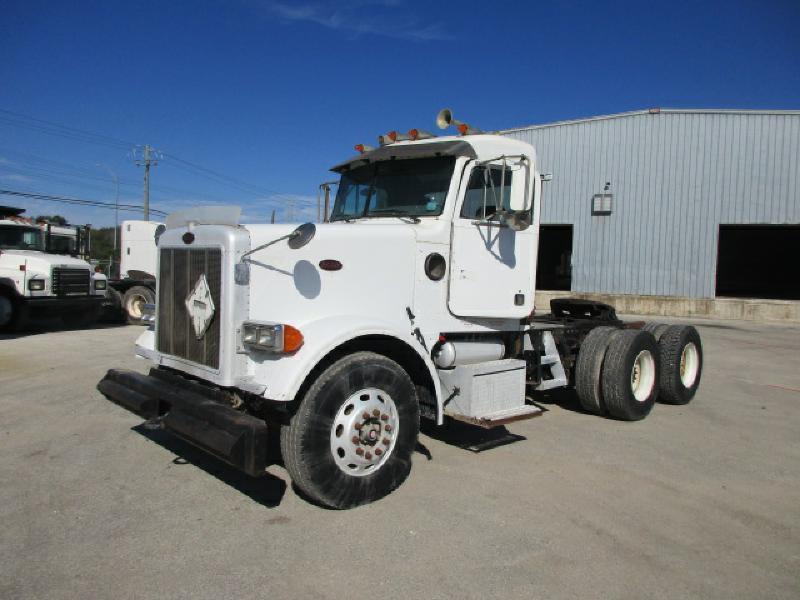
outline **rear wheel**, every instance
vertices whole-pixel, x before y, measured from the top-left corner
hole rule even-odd
[[[658,393],[659,350],[652,333],[639,330],[624,330],[614,337],[607,350],[602,372],[602,384],[603,398],[609,414],[618,419],[630,421],[639,420],[647,416],[652,408]]]
[[[581,344],[575,368],[575,387],[581,406],[585,411],[595,414],[602,414],[606,412],[602,401],[601,377],[603,361],[609,344],[613,338],[620,330],[616,328],[603,326],[591,330]]]
[[[699,334],[695,328],[691,326],[674,325],[667,328],[659,342],[661,365],[659,400],[664,403],[681,405],[689,403],[694,396],[699,386],[703,362],[702,347]]]
[[[414,386],[406,372],[394,361],[373,352],[358,352],[340,359],[324,371],[307,391],[291,421],[281,432],[281,449],[285,465],[296,486],[313,500],[329,507],[340,509],[352,507],[382,498],[398,487],[408,477],[419,428],[419,410]]]
[[[142,318],[145,304],[153,304],[155,301],[155,294],[150,288],[143,286],[133,286],[126,291],[123,298],[123,306],[124,310],[127,315],[129,322],[134,323],[140,323]]]
[[[646,323],[642,329],[651,333],[658,342],[663,334],[670,325],[658,323]]]

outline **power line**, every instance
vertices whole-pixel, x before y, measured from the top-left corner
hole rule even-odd
[[[5,109],[0,108],[0,121],[9,125],[25,128],[61,137],[89,143],[126,148],[137,145],[135,143],[115,137],[88,131],[33,117]]]
[[[0,123],[26,128],[46,134],[82,142],[109,146],[115,148],[138,149],[143,147],[133,142],[109,135],[92,132],[42,119],[5,109],[0,108]],[[276,199],[290,200],[299,204],[314,205],[314,201],[294,195],[251,184],[184,159],[173,154],[159,153],[162,157],[171,159],[175,165],[191,173],[201,175],[219,183],[224,183],[241,191],[259,196],[271,196]],[[148,149],[154,151],[152,147],[144,146],[146,154]]]
[[[116,204],[77,198],[73,198],[12,190],[0,189],[0,195],[5,195],[22,197],[39,200],[57,202],[76,205],[113,209],[117,208]],[[118,204],[119,210],[132,211],[138,212],[142,210],[142,206],[126,204]],[[157,213],[163,216],[167,216],[165,212],[150,208],[150,212]]]

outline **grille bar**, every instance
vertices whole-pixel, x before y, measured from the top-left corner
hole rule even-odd
[[[54,295],[61,296],[85,296],[90,294],[90,283],[91,279],[90,272],[86,269],[55,267],[52,271],[52,291]]]
[[[157,348],[160,352],[179,357],[214,368],[219,368],[219,349],[221,305],[221,250],[217,248],[162,248],[160,252],[157,333]],[[215,313],[204,335],[198,341],[185,302],[201,275],[205,275],[215,307]]]

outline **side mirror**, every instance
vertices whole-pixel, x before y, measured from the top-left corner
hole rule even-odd
[[[516,172],[520,175],[524,175],[524,185],[516,185],[512,186],[509,200],[509,211],[516,213],[524,213],[530,211],[532,204],[531,195],[531,186],[530,184],[532,175],[530,161],[524,157],[520,162],[521,168]],[[515,174],[515,177],[519,176]]]

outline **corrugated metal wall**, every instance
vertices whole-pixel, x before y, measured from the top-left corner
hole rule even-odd
[[[574,224],[572,291],[701,297],[714,297],[719,224],[800,224],[800,112],[663,111],[656,114],[645,112],[510,131],[505,134],[532,143],[537,150],[542,173],[553,173],[553,181],[544,184],[542,224]],[[613,215],[591,216],[591,196],[603,192],[607,181],[613,194]]]

